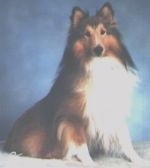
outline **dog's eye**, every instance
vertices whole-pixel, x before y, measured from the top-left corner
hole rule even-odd
[[[107,30],[103,29],[101,30],[100,31],[101,36],[102,35],[106,35],[106,31]]]
[[[87,31],[84,33],[84,37],[89,38],[91,35],[92,34],[88,31]]]

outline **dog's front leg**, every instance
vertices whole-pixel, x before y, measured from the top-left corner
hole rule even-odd
[[[122,125],[120,129],[117,134],[119,142],[120,148],[121,146],[121,151],[125,157],[126,158],[132,162],[137,163],[139,163],[143,161],[143,159],[138,155],[133,147],[129,133],[128,127],[127,126],[125,122],[124,124],[120,124]]]
[[[64,153],[64,159],[71,160],[76,160],[88,165],[90,164],[94,165],[94,162],[91,157],[89,153],[88,148],[86,141],[86,138],[84,126],[83,128],[82,125],[73,123],[66,121],[60,124],[58,131],[58,138],[61,143],[64,147],[63,147],[65,152]]]
[[[65,159],[70,160],[76,160],[81,162],[85,164],[91,164],[89,165],[93,164],[94,166],[94,162],[91,157],[88,150],[87,144],[83,144],[79,146],[73,142],[72,143],[68,145],[68,149],[66,155],[65,154]]]

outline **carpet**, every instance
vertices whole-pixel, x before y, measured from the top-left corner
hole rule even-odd
[[[121,158],[108,157],[104,156],[99,159],[100,160],[95,161],[96,165],[94,166],[92,166],[80,163],[80,162],[73,161],[59,160],[54,159],[48,160],[44,159],[40,159],[25,157],[16,155],[15,153],[7,154],[1,151],[0,152],[0,168],[44,168],[150,168],[150,163],[148,163],[150,160],[150,142],[142,142],[138,143],[135,143],[134,146],[136,150],[143,159],[148,160],[146,163],[142,164],[139,165],[138,163],[136,164],[131,163]]]

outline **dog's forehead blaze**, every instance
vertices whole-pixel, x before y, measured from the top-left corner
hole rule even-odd
[[[86,32],[87,31],[91,32],[91,33],[96,31],[105,30],[106,29],[104,25],[101,23],[99,24],[94,26],[89,24],[85,26],[84,31]]]

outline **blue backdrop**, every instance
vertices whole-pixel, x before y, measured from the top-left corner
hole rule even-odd
[[[105,0],[57,0],[54,1],[50,0],[0,0],[0,140],[5,139],[14,121],[27,109],[47,94],[52,84],[53,79],[54,79],[57,67],[62,56],[66,42],[67,34],[70,22],[69,19],[73,6],[79,6],[85,10],[89,10],[92,14],[101,7]],[[139,86],[136,91],[133,102],[133,107],[131,116],[129,120],[129,127],[134,141],[141,140],[150,140],[150,111],[149,113],[150,105],[150,79],[149,75],[150,67],[150,40],[149,35],[150,27],[150,23],[149,19],[150,15],[150,1],[146,0],[130,0],[122,1],[110,0],[114,8],[118,22],[118,25],[123,35],[125,44],[126,44],[131,54],[139,69],[139,73],[141,81]]]

